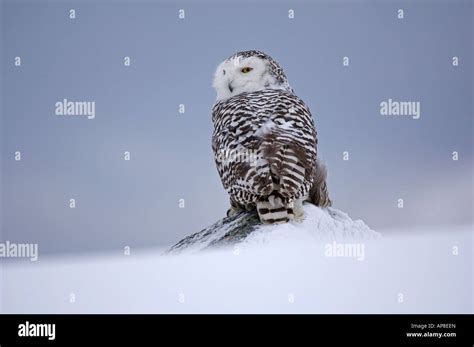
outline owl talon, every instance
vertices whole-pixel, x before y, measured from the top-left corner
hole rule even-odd
[[[227,217],[232,217],[238,214],[243,211],[242,209],[231,206],[227,211]]]

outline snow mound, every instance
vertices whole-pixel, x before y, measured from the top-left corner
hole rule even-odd
[[[305,207],[305,219],[301,222],[292,222],[284,224],[272,225],[261,225],[250,235],[243,241],[248,244],[272,242],[276,242],[280,240],[315,240],[319,241],[358,240],[376,239],[381,235],[372,230],[361,220],[352,220],[345,212],[332,208],[322,209],[308,203]]]
[[[167,253],[194,252],[228,245],[253,246],[270,243],[308,242],[316,241],[365,240],[378,238],[380,234],[372,230],[361,220],[353,220],[345,213],[334,208],[320,208],[311,204],[304,204],[305,216],[303,221],[272,225],[261,225],[256,212],[244,212],[235,216],[224,218],[199,232],[185,238],[173,246]]]

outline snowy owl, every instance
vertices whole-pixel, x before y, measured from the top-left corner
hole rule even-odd
[[[256,209],[262,223],[284,223],[290,220],[303,220],[303,201],[308,201],[318,206],[325,207],[332,205],[327,192],[325,167],[317,160],[317,135],[311,114],[305,103],[295,95],[281,66],[267,54],[259,51],[245,51],[234,54],[219,65],[215,73],[213,85],[217,93],[217,99],[212,110],[212,119],[214,126],[212,145],[218,171],[224,187],[230,195],[230,208],[227,215],[232,215],[244,210]]]

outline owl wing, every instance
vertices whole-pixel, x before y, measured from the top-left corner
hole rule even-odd
[[[214,132],[213,137],[213,148],[217,167],[224,187],[234,200],[242,204],[254,203],[259,197],[268,195],[276,190],[286,199],[297,199],[307,195],[313,180],[316,163],[316,153],[317,137],[311,113],[303,101],[291,93],[279,90],[268,90],[259,92],[245,93],[216,104],[213,109]],[[247,153],[247,161],[236,157],[233,153]]]

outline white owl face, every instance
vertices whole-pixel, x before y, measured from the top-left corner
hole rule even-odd
[[[213,86],[217,93],[217,100],[224,100],[236,95],[246,92],[252,92],[267,89],[286,89],[281,82],[277,80],[275,73],[271,71],[272,67],[268,60],[256,55],[248,56],[237,54],[222,62],[218,67],[214,76]]]

